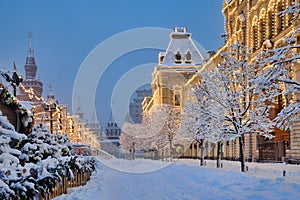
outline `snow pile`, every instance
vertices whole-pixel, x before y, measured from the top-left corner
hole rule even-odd
[[[268,163],[246,162],[246,169],[247,169],[246,173],[247,175],[256,177],[261,178],[266,178],[270,179],[275,180],[279,178],[283,178],[283,171],[285,171],[285,178],[287,182],[292,183],[296,183],[300,184],[300,166],[298,165],[289,165],[282,163]],[[222,166],[222,170],[231,171],[229,170],[236,171],[240,171],[240,163],[237,161],[232,161],[222,160],[221,162]],[[199,166],[199,160],[180,159],[182,160],[178,160],[177,164],[182,164],[190,166],[197,167]],[[216,161],[212,160],[205,160],[205,164],[202,168],[216,168]]]
[[[57,134],[52,134],[41,124],[35,127],[31,133],[27,135],[17,133],[12,125],[8,121],[6,117],[0,112],[0,199],[9,199],[13,198],[24,199],[33,199],[37,197],[40,192],[44,196],[47,192],[51,192],[57,181],[61,181],[64,176],[69,180],[74,178],[74,173],[85,171],[95,171],[95,160],[91,157],[83,157],[71,156],[71,145],[68,138],[65,136]]]

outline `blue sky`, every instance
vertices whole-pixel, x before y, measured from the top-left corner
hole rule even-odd
[[[127,0],[119,1],[113,0],[107,1],[85,0],[87,1],[70,0],[36,1],[38,0],[16,1],[0,0],[0,69],[10,69],[14,60],[17,65],[19,71],[24,74],[24,67],[28,44],[28,32],[33,32],[33,45],[38,66],[38,75],[44,83],[44,97],[48,92],[51,82],[56,97],[61,103],[71,105],[73,84],[77,71],[83,61],[93,48],[112,35],[134,28],[149,27],[173,28],[174,24],[181,26],[187,26],[188,32],[192,33],[193,39],[200,43],[207,50],[216,50],[223,44],[223,40],[219,35],[224,32],[224,19],[221,11],[223,1],[218,0],[208,1],[201,1],[197,0],[183,1],[174,0],[170,1],[161,1],[155,0],[149,1]],[[132,67],[145,63],[157,63],[157,50],[144,50],[130,53],[121,57],[110,66],[101,79],[98,86],[96,99],[97,113],[98,118],[102,125],[109,117],[110,109],[108,103],[110,99],[110,89],[121,76]]]

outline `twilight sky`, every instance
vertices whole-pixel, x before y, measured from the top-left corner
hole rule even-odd
[[[136,28],[149,27],[156,27],[173,29],[174,25],[187,27],[188,32],[192,32],[192,37],[207,50],[216,50],[223,44],[223,40],[219,35],[224,32],[224,19],[221,12],[223,0],[202,1],[194,0],[184,1],[180,0],[165,1],[153,0],[149,1],[133,0],[111,0],[107,1],[85,0],[59,0],[47,1],[29,0],[25,1],[19,0],[0,0],[0,69],[11,69],[13,61],[17,63],[18,70],[23,74],[28,45],[28,31],[33,33],[33,46],[38,67],[37,75],[44,83],[44,97],[48,92],[51,83],[56,97],[60,103],[70,105],[70,112],[72,112],[72,90],[77,71],[88,54],[100,43],[110,37],[121,32]],[[108,67],[99,81],[95,98],[98,118],[102,125],[109,119],[110,105],[112,90],[119,79],[133,67],[147,63],[157,63],[158,50],[150,49],[145,49],[131,52],[121,56]],[[84,95],[79,97],[84,100]],[[167,44],[169,38],[165,38]]]

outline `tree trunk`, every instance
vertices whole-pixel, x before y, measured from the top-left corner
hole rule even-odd
[[[169,152],[170,158],[170,162],[174,161],[173,160],[172,145],[173,147],[172,140],[171,138],[170,141],[170,147]]]
[[[132,148],[132,157],[133,161],[135,158],[134,153],[135,155],[135,143],[133,141]]]
[[[239,137],[239,142],[240,156],[241,168],[241,172],[245,172],[245,165],[244,150],[244,145],[243,140],[244,136],[242,135],[243,136]]]
[[[200,166],[203,166],[204,162],[204,142],[203,139],[200,143],[200,152],[201,150],[200,155]]]
[[[220,168],[221,166],[220,162],[221,160],[221,142],[217,142],[217,168]]]

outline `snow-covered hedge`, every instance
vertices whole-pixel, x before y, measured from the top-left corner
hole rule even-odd
[[[63,177],[66,177],[68,181],[74,178],[74,173],[90,171],[91,172],[95,170],[95,160],[91,157],[79,157],[71,155],[71,145],[68,138],[66,136],[58,134],[52,134],[41,124],[35,126],[32,132],[28,135],[20,134],[15,131],[13,126],[8,121],[6,117],[0,112],[0,199],[9,199],[13,198],[18,199],[35,199],[40,192],[42,196],[51,191],[55,186],[57,181],[61,181]]]

